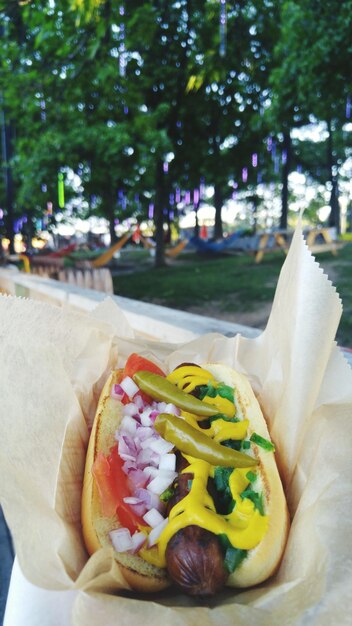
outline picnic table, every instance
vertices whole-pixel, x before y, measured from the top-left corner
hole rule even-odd
[[[255,262],[260,263],[266,253],[282,250],[286,255],[293,235],[293,231],[286,229],[279,229],[281,230],[263,231],[258,238],[258,243],[255,252]],[[332,235],[332,229],[325,227],[317,227],[304,231],[307,245],[313,254],[328,251],[337,256],[338,249],[343,246],[343,242],[338,242]]]

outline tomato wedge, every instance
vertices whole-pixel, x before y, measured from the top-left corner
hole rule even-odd
[[[135,373],[139,371],[147,371],[152,372],[161,376],[165,376],[165,374],[158,366],[148,359],[139,355],[136,353],[132,353],[127,360],[124,369],[124,376],[128,376],[132,378]]]
[[[132,509],[122,499],[131,495],[128,485],[127,478],[122,468],[123,460],[118,456],[117,444],[111,450],[109,456],[106,458],[102,452],[98,453],[95,460],[92,471],[98,490],[102,508],[103,515],[109,517],[113,516],[116,512],[122,526],[128,528],[132,534],[141,525],[147,526],[145,521],[134,513]]]
[[[148,359],[139,355],[136,353],[132,353],[128,358],[124,367],[123,376],[128,376],[132,378],[137,372],[142,371],[148,371],[159,375],[165,377],[165,373],[154,363]],[[140,391],[140,395],[145,403],[152,403],[152,398],[145,393]],[[124,397],[121,402],[125,403]]]

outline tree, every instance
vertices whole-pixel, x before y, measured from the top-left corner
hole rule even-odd
[[[280,35],[276,49],[277,56],[281,61],[272,73],[272,83],[276,97],[277,110],[282,114],[283,123],[292,128],[294,122],[304,123],[307,119],[324,120],[328,129],[327,150],[327,163],[331,188],[329,225],[339,228],[338,179],[339,162],[334,147],[334,133],[341,128],[345,118],[345,103],[352,89],[350,68],[352,63],[351,31],[352,21],[352,0],[335,0],[323,4],[306,0],[288,0],[282,4],[282,13]]]

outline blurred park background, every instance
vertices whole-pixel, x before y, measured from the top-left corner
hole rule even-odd
[[[67,263],[79,258],[94,258],[112,249],[105,262],[116,269],[112,274],[115,293],[222,316],[239,314],[261,308],[271,301],[284,255],[269,254],[256,266],[248,252],[258,249],[258,234],[266,232],[289,234],[303,208],[305,229],[327,228],[333,240],[345,244],[336,257],[326,253],[322,260],[341,292],[346,309],[341,339],[347,343],[352,327],[352,297],[348,279],[352,260],[352,50],[352,0],[240,0],[143,0],[9,0],[0,2],[0,104],[2,135],[2,176],[0,182],[0,255],[5,263],[9,255],[25,253],[30,260],[36,255],[67,251]],[[255,325],[265,322],[246,316]],[[122,281],[119,266],[127,274]]]

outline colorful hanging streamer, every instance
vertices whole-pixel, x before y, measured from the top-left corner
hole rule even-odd
[[[220,0],[220,25],[219,29],[220,35],[220,40],[219,53],[221,57],[224,57],[226,53],[226,42],[227,20],[227,15],[226,0]]]
[[[126,73],[126,57],[125,52],[126,54],[125,37],[125,25],[122,21],[120,24],[120,35],[119,40],[120,38],[119,49],[119,72],[121,77],[124,77]],[[119,9],[119,15],[123,18],[125,14],[125,10],[122,4]]]
[[[58,175],[58,204],[59,208],[63,209],[65,205],[64,188],[64,177],[61,171]]]

